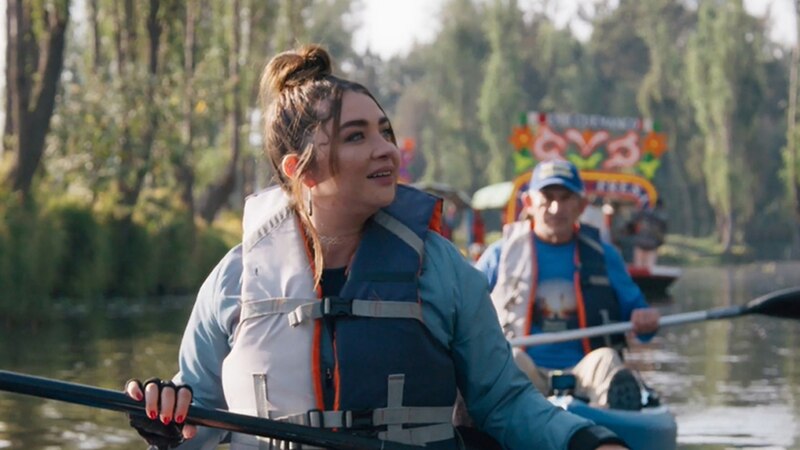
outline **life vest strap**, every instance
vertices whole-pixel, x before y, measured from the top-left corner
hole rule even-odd
[[[409,246],[419,255],[423,255],[424,245],[423,240],[410,228],[399,220],[387,213],[381,210],[376,213],[373,217],[374,221],[395,235],[402,240]]]
[[[588,281],[590,284],[602,286],[611,286],[611,284],[610,279],[606,276],[602,276],[592,275],[594,276],[589,276]]]
[[[287,314],[292,312],[298,307],[311,302],[316,302],[318,299],[306,298],[270,298],[266,299],[251,301],[246,301],[242,303],[240,317],[240,321],[242,321],[268,315],[281,314]]]
[[[451,424],[453,407],[400,407],[378,408],[373,410],[355,411],[348,410],[342,411],[324,411],[315,409],[304,413],[281,415],[271,410],[269,416],[275,420],[301,425],[322,428],[368,428],[386,425]]]
[[[589,237],[582,233],[577,234],[579,240],[580,240],[591,247],[600,254],[604,254],[604,250],[601,243]]]
[[[387,430],[376,433],[380,439],[422,446],[428,443],[451,439],[455,436],[452,420],[454,406],[423,407],[402,405],[405,375],[401,374],[393,374],[388,377],[387,407],[360,411],[341,410],[337,411],[329,411],[314,409],[304,413],[283,415],[276,411],[270,411],[268,416],[274,420],[312,427],[364,430],[385,426]],[[413,427],[408,425],[421,425]]]
[[[452,424],[448,423],[444,424],[434,425],[428,426],[402,429],[383,432],[378,432],[378,439],[387,440],[413,445],[424,446],[428,443],[446,440],[454,438],[454,429]]]
[[[422,321],[422,306],[416,301],[393,301],[346,299],[338,297],[324,297],[319,301],[313,301],[299,306],[289,313],[287,317],[291,326],[295,327],[306,321],[326,317],[341,317],[350,316],[380,318],[399,318],[414,319]]]

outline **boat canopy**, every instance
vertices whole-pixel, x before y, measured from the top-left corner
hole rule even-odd
[[[605,199],[612,201],[621,201],[634,204],[637,209],[643,209],[655,204],[658,194],[653,184],[644,177],[633,174],[606,171],[582,170],[581,175],[584,181],[587,196]],[[492,184],[481,188],[474,193],[472,199],[472,205],[475,210],[498,209],[505,209],[503,221],[507,223],[517,220],[522,209],[522,194],[527,191],[531,175],[530,171],[516,177],[513,181]]]
[[[501,209],[505,208],[514,191],[514,183],[511,181],[506,181],[485,186],[477,190],[472,197],[472,205],[474,209],[478,210],[497,209]]]

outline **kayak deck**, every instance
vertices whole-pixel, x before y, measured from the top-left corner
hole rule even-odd
[[[590,420],[611,430],[624,440],[632,450],[675,450],[677,446],[677,424],[674,416],[666,406],[651,406],[645,407],[638,411],[616,410],[592,406],[581,400],[569,396],[551,397],[550,401],[572,413]]]

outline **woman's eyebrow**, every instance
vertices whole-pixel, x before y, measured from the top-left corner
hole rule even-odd
[[[340,126],[340,130],[350,127],[364,127],[368,125],[369,121],[362,119],[355,119],[342,123]],[[378,120],[379,125],[382,125],[390,121],[385,115]]]
[[[367,125],[367,121],[363,119],[355,119],[357,120],[352,120],[345,122],[340,125],[340,129],[344,129],[350,127],[362,127]]]

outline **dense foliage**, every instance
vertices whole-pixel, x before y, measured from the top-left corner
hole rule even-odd
[[[592,37],[583,43],[566,30],[557,28],[541,9],[515,0],[445,0],[437,12],[441,25],[433,42],[416,45],[408,54],[385,61],[372,54],[357,54],[352,45],[358,0],[154,0],[8,1],[8,54],[3,169],[0,274],[4,300],[58,296],[134,295],[194,290],[212,264],[236,238],[216,230],[221,212],[237,216],[246,195],[269,184],[271,176],[259,149],[258,75],[268,57],[299,42],[321,42],[331,50],[341,71],[371,87],[390,114],[400,139],[414,139],[416,155],[409,168],[415,179],[448,183],[469,193],[486,184],[513,177],[508,136],[521,113],[532,110],[654,118],[669,138],[669,149],[655,180],[672,218],[670,231],[697,236],[713,235],[727,250],[741,243],[755,248],[776,242],[797,254],[800,171],[796,133],[796,71],[793,51],[767,39],[767,23],[744,12],[741,0],[620,0],[614,8],[599,0],[582,16],[594,27]]]

